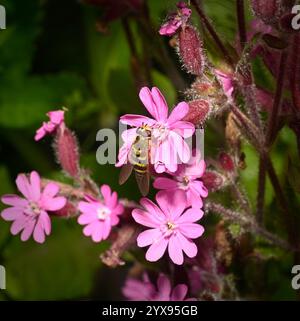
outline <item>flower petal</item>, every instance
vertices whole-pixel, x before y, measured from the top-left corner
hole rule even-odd
[[[144,197],[140,201],[140,203],[146,210],[148,212],[154,217],[156,222],[159,223],[163,220],[165,219],[165,215],[157,205],[149,199]]]
[[[156,108],[156,120],[163,122],[164,122],[167,120],[168,114],[168,106],[164,97],[160,91],[157,87],[153,87],[151,91],[153,101]]]
[[[30,178],[31,192],[32,200],[36,202],[39,201],[41,193],[41,182],[39,174],[35,171],[33,171],[32,173],[31,171]]]
[[[182,137],[175,132],[174,131],[170,131],[168,136],[169,142],[172,147],[173,150],[176,151],[176,152],[180,159],[183,163],[187,163],[189,162],[191,153],[190,150],[189,146]]]
[[[188,239],[180,233],[178,233],[177,236],[182,248],[186,255],[190,258],[192,258],[196,256],[198,251],[197,247],[194,242]]]
[[[35,225],[36,221],[35,219],[31,219],[30,221],[29,219],[26,225],[21,234],[21,240],[23,241],[27,241],[29,239],[33,232]]]
[[[161,177],[157,177],[159,178],[156,178],[153,184],[154,188],[159,189],[169,190],[172,189],[177,189],[178,183],[178,182],[169,178]]]
[[[3,195],[1,198],[1,200],[4,204],[9,205],[16,207],[26,207],[28,205],[28,201],[26,199],[22,198],[17,195],[11,194],[6,194],[8,195]]]
[[[171,297],[172,302],[173,301],[182,301],[184,300],[186,296],[188,291],[188,287],[184,284],[179,284],[173,289]]]
[[[13,221],[17,219],[18,217],[23,216],[23,210],[19,208],[13,207],[9,208],[4,209],[1,213],[1,216],[4,220],[9,221]]]
[[[59,192],[59,188],[58,184],[53,183],[51,182],[46,185],[42,193],[42,199],[46,199],[54,197]]]
[[[166,238],[162,237],[161,239],[154,243],[150,246],[146,253],[146,259],[151,262],[154,262],[160,259],[164,254],[168,244],[168,240]]]
[[[135,221],[140,224],[151,228],[155,228],[159,226],[160,224],[155,217],[151,214],[143,210],[139,209],[135,209],[132,211],[132,215]]]
[[[171,283],[168,277],[165,275],[161,273],[160,274],[157,281],[157,287],[159,292],[159,296],[164,298],[169,299],[171,294]]]
[[[203,226],[195,223],[181,223],[179,227],[180,232],[186,237],[189,238],[194,239],[198,238],[204,233],[204,229]]]
[[[184,261],[183,256],[183,254],[181,244],[178,238],[177,233],[176,235],[174,234],[173,233],[169,240],[168,251],[170,257],[173,262],[178,265],[182,265]]]
[[[16,182],[16,186],[17,184],[18,189],[27,199],[31,199],[31,195],[30,186],[29,182],[25,174],[19,174],[17,177]]]
[[[161,231],[157,228],[153,229],[149,229],[142,232],[138,235],[137,239],[137,243],[139,247],[144,247],[157,242],[162,236],[162,235]]]
[[[155,123],[154,120],[146,116],[140,115],[131,114],[127,114],[120,117],[120,122],[134,127],[140,127],[147,124],[147,125],[151,126]]]
[[[177,224],[190,223],[196,222],[196,221],[200,220],[203,216],[204,212],[200,209],[195,208],[191,208],[191,209],[186,210],[176,221]]]
[[[49,211],[56,211],[61,209],[65,206],[67,201],[65,197],[60,196],[58,197],[43,199],[42,205],[44,210]]]
[[[189,110],[189,105],[185,102],[180,102],[172,111],[169,117],[168,118],[168,123],[170,126],[176,122],[182,120],[187,114]]]
[[[162,210],[165,214],[167,218],[174,220],[181,215],[184,210],[186,207],[186,197],[184,191],[180,190],[172,191],[173,192],[167,191],[159,191],[156,196],[156,200]]]

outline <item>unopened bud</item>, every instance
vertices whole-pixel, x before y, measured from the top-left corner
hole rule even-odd
[[[77,139],[71,130],[64,126],[58,131],[54,147],[56,152],[57,159],[63,170],[67,173],[74,178],[78,176],[79,172],[79,155]]]
[[[223,170],[226,171],[230,172],[234,170],[235,166],[234,162],[231,156],[228,154],[224,152],[221,152],[219,155],[219,162]]]
[[[203,74],[205,60],[204,55],[202,42],[195,28],[191,26],[187,26],[181,29],[178,35],[178,53],[185,69],[190,73],[199,76]]]
[[[224,185],[225,187],[225,179],[222,175],[215,171],[207,170],[202,177],[202,180],[207,189],[211,192],[221,189]]]
[[[272,24],[276,22],[279,18],[282,10],[281,1],[279,0],[251,0],[251,3],[252,9],[255,15],[256,16],[267,24]]]
[[[196,125],[204,123],[208,116],[210,111],[209,104],[206,100],[201,99],[198,99],[188,102],[189,106],[189,111],[185,118],[183,120],[188,121]]]

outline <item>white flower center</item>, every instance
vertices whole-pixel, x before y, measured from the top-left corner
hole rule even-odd
[[[38,204],[36,202],[30,201],[28,205],[28,213],[36,215],[39,215],[40,213],[40,208]]]
[[[105,220],[109,217],[111,213],[110,209],[109,209],[106,207],[100,207],[99,209],[98,207],[97,213],[97,217],[101,220]]]
[[[175,231],[176,234],[176,229],[177,225],[170,221],[167,222],[161,227],[162,233],[163,231],[164,236],[168,237],[172,235]]]

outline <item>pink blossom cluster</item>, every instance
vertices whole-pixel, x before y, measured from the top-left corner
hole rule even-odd
[[[140,280],[133,278],[128,278],[125,283],[122,290],[123,294],[128,300],[137,301],[194,301],[197,299],[191,298],[186,298],[188,291],[188,287],[184,284],[178,284],[172,289],[171,283],[168,277],[162,273],[158,276],[156,287],[150,280],[148,274],[144,273],[142,280]]]
[[[137,208],[132,211],[132,216],[136,222],[148,228],[138,236],[137,243],[139,247],[149,247],[146,253],[146,259],[151,262],[157,261],[168,251],[169,258],[176,264],[181,265],[184,261],[184,254],[191,258],[197,255],[198,250],[193,240],[200,237],[205,229],[197,223],[202,217],[203,198],[207,197],[208,192],[203,183],[200,179],[205,172],[205,163],[199,151],[195,151],[193,156],[184,139],[193,135],[195,128],[193,124],[182,120],[189,113],[189,105],[184,102],[179,103],[168,117],[168,106],[161,92],[156,88],[149,89],[145,87],[140,90],[140,98],[146,108],[153,118],[139,115],[126,115],[121,117],[120,121],[133,127],[123,134],[124,144],[121,148],[119,154],[119,161],[116,166],[122,166],[129,161],[129,155],[136,138],[138,129],[146,125],[151,134],[150,160],[154,158],[153,166],[157,176],[154,182],[154,187],[160,190],[156,196],[156,204],[147,198],[142,198],[140,202],[141,208]],[[177,159],[171,156],[177,153],[183,163],[177,164]]]

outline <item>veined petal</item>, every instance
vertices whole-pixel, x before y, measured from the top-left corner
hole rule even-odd
[[[153,215],[153,216],[156,220],[158,224],[159,223],[165,219],[165,215],[164,214],[158,206],[153,202],[149,199],[144,197],[140,200],[140,204],[146,209],[146,211]]]
[[[171,294],[171,283],[168,277],[165,275],[161,273],[160,274],[157,281],[157,287],[159,292],[159,296],[163,297],[164,298],[169,298]]]
[[[177,152],[177,154],[182,162],[184,163],[188,163],[191,154],[190,149],[188,145],[182,137],[175,132],[174,131],[170,131],[169,134],[169,139],[170,145],[171,145],[173,150]]]
[[[176,132],[181,136],[184,138],[188,138],[192,136],[193,135],[195,131],[195,127],[192,123],[185,121],[176,121],[178,122],[174,122],[170,128],[172,130]]]

